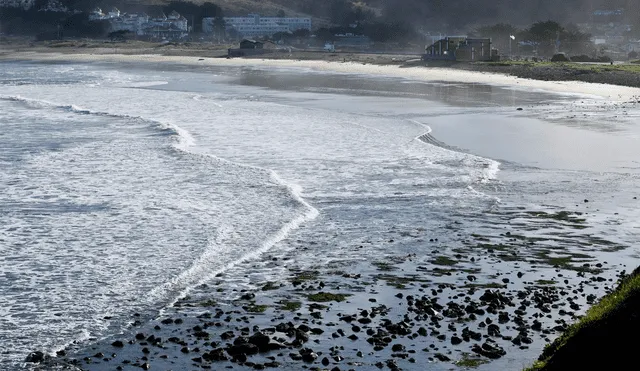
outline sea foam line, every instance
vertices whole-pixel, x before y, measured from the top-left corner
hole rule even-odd
[[[179,299],[185,296],[195,287],[221,273],[241,263],[259,256],[287,237],[292,231],[298,229],[303,223],[313,220],[319,215],[319,211],[302,198],[302,188],[298,185],[284,181],[274,170],[251,165],[235,162],[210,154],[201,154],[193,152],[189,149],[197,144],[191,133],[177,125],[125,114],[114,114],[106,112],[94,111],[73,105],[62,105],[47,101],[17,96],[6,96],[0,95],[0,99],[25,103],[36,108],[62,109],[81,114],[88,114],[108,117],[141,120],[159,127],[164,130],[170,130],[178,137],[177,142],[172,145],[176,149],[193,156],[200,156],[219,163],[223,163],[267,173],[272,182],[286,189],[291,197],[307,211],[303,214],[286,223],[274,234],[268,237],[260,247],[215,271],[207,273],[206,268],[209,264],[215,261],[216,254],[215,243],[211,244],[194,262],[191,266],[180,274],[164,284],[151,290],[150,298],[162,298],[175,291],[180,290],[168,306],[173,306]],[[215,240],[221,240],[229,233],[228,229],[222,228]],[[161,307],[160,314],[164,313]]]

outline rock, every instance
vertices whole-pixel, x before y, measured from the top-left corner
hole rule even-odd
[[[284,349],[287,347],[285,345],[279,342],[275,341],[271,341],[264,347],[264,351],[261,347],[260,350],[261,351],[266,352]]]
[[[404,345],[400,344],[394,344],[392,347],[392,351],[395,352],[402,352],[406,349]]]
[[[39,351],[36,351],[31,353],[26,357],[25,362],[32,363],[40,363],[44,361],[46,357],[46,356],[43,352]]]
[[[489,336],[499,336],[501,335],[499,326],[498,326],[494,324],[490,324],[487,328],[487,332]]]
[[[458,338],[460,337],[454,336],[450,339],[452,345],[457,345],[461,343],[462,343],[462,339]]]
[[[487,340],[482,346],[475,344],[472,348],[473,352],[484,356],[491,359],[497,359],[505,355],[507,353],[500,347],[494,343],[490,343]]]
[[[326,357],[324,357],[321,362],[323,364],[321,365],[328,366],[330,364],[330,360]]]
[[[390,359],[386,361],[386,363],[387,367],[392,370],[399,370],[399,368],[395,360],[391,359]]]
[[[124,347],[124,345],[122,341],[118,340],[115,341],[111,343],[112,346],[120,348]]]
[[[143,363],[140,367],[144,370],[149,370],[151,368],[149,363]]]
[[[247,344],[234,345],[226,349],[227,353],[232,356],[235,356],[240,354],[249,355],[253,355],[258,353],[259,352],[259,348],[255,345],[250,343],[245,343]]]
[[[254,345],[258,347],[260,351],[265,351],[266,348],[270,342],[270,338],[266,335],[261,332],[257,332],[250,337],[249,336],[248,343],[249,343]]]
[[[222,333],[220,336],[222,340],[228,340],[234,337],[234,335],[233,331],[229,331]]]
[[[224,361],[228,360],[228,358],[225,354],[223,349],[221,348],[216,348],[218,349],[214,349],[207,354],[203,355],[204,360],[215,361]]]
[[[434,358],[435,358],[442,362],[449,362],[451,359],[448,357],[440,353],[436,353],[434,356]]]
[[[235,358],[231,361],[235,361],[237,363],[243,363],[247,362],[247,356],[244,354],[239,354],[233,357]]]
[[[315,361],[318,357],[318,355],[314,352],[309,349],[305,349],[305,350],[302,354],[301,352],[302,359],[304,362],[311,363]]]
[[[309,335],[306,333],[298,329],[296,329],[295,332],[295,339],[300,342],[303,343],[309,341]]]

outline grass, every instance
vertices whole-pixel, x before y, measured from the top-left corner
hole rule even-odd
[[[331,293],[319,292],[315,294],[309,294],[307,297],[309,301],[316,302],[329,302],[333,301],[337,302],[341,302],[347,300],[345,299],[351,295],[347,294],[337,294]]]
[[[602,72],[620,71],[627,72],[640,73],[640,65],[634,62],[627,64],[619,64],[611,65],[607,63],[599,63],[587,64],[575,62],[549,62],[515,61],[502,61],[500,62],[487,62],[483,64],[491,66],[503,67],[516,66],[523,66],[537,68],[547,68],[551,67],[558,68],[568,68],[581,71],[597,73]]]
[[[631,294],[640,291],[640,273],[623,280],[616,290],[602,298],[598,303],[591,307],[581,319],[572,325],[551,345],[546,347],[540,360],[535,362],[530,368],[524,370],[529,371],[542,370],[557,351],[564,346],[582,329],[591,326],[604,319],[630,297]]]

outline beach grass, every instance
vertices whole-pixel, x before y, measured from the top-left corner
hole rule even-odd
[[[584,330],[597,325],[608,318],[628,300],[633,296],[637,296],[640,292],[640,274],[634,274],[622,280],[622,281],[615,291],[605,296],[596,304],[589,309],[583,317],[573,324],[569,326],[565,332],[555,341],[551,344],[546,346],[540,359],[531,366],[524,371],[530,371],[545,370],[548,363],[555,355],[561,349],[576,338]]]

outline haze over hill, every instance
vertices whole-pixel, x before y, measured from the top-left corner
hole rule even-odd
[[[501,22],[523,27],[537,21],[555,20],[563,23],[588,21],[593,11],[601,9],[625,9],[625,20],[633,24],[640,24],[640,2],[633,0],[567,0],[563,1],[545,0],[330,0],[326,1],[300,0],[186,0],[195,4],[213,3],[221,8],[225,15],[244,15],[248,13],[257,13],[268,15],[284,14],[294,16],[312,16],[321,27],[329,24],[338,25],[351,22],[376,20],[390,22],[402,22],[422,30],[437,30],[447,32],[466,29],[479,25]],[[141,9],[166,5],[169,0],[55,0],[61,3],[76,8],[87,9],[97,6],[108,8],[115,5],[127,9]],[[45,3],[50,0],[33,0],[36,4]],[[0,4],[15,2],[17,0],[2,0]]]

